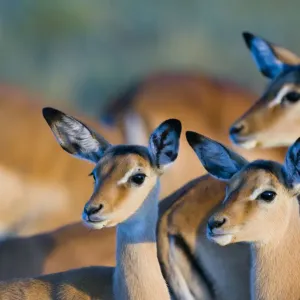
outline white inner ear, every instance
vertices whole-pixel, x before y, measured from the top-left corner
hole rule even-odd
[[[91,132],[84,126],[80,123],[67,117],[68,116],[63,116],[62,118],[62,122],[58,122],[56,125],[58,128],[58,132],[63,132],[67,137],[71,143],[75,143],[79,144],[82,149],[82,151],[87,152],[97,152],[99,149],[99,143],[96,139],[92,137]]]
[[[275,98],[269,103],[268,107],[271,108],[280,104],[281,104],[283,98],[286,94],[292,90],[293,86],[291,85],[285,85],[277,94]]]

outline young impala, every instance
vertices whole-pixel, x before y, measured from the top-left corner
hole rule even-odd
[[[248,288],[249,250],[246,245],[237,245],[224,249],[208,242],[203,231],[203,227],[211,210],[220,203],[224,193],[224,185],[213,178],[206,175],[187,184],[163,201],[161,207],[158,233],[159,255],[166,279],[170,288],[178,298],[189,299],[202,299],[207,290],[220,299],[239,300],[244,290]],[[116,119],[129,142],[143,143],[161,121],[173,117],[182,120],[184,128],[195,130],[199,128],[215,138],[228,143],[227,129],[234,119],[250,106],[254,95],[227,81],[214,79],[197,73],[163,73],[148,77],[139,85],[134,93],[128,93],[116,101],[112,114],[117,113]],[[43,273],[51,273],[91,265],[114,265],[115,258],[114,228],[89,233],[77,223],[56,231],[23,239],[14,239],[0,245],[0,264],[1,278],[36,276]],[[9,127],[9,133],[2,142],[11,146],[0,149],[17,149],[16,143],[20,134],[24,141],[23,152],[17,152],[21,156],[14,171],[18,172],[18,166],[35,166],[36,173],[31,177],[33,182],[35,177],[46,182],[51,179],[51,188],[55,182],[63,189],[70,190],[70,204],[76,205],[76,211],[70,211],[66,205],[67,213],[77,216],[83,200],[87,198],[91,185],[91,178],[82,178],[82,169],[88,172],[89,166],[68,156],[60,150],[47,132],[40,116],[36,117],[36,107],[27,107],[25,99],[20,107],[12,101],[10,110],[4,102],[0,110],[2,127]],[[162,195],[166,195],[175,190],[189,180],[203,174],[204,170],[200,164],[195,168],[196,159],[186,140],[182,137],[180,152],[175,165],[162,178]],[[281,160],[280,151],[253,151],[249,152],[238,149],[248,158],[271,157],[275,160]],[[35,143],[36,154],[32,155],[32,143],[26,143],[39,128]],[[26,206],[26,215],[35,210],[36,202],[29,206],[27,200],[21,204]],[[11,151],[6,151],[6,155],[0,157],[14,162]],[[33,220],[26,218],[28,226],[38,229]],[[7,126],[15,114],[14,124],[19,126]],[[42,197],[38,197],[38,205],[43,205]],[[3,219],[12,215],[0,210],[4,213]],[[23,134],[23,128],[27,128],[28,135]],[[44,221],[44,215],[40,214],[40,220]],[[77,163],[76,169],[70,166]],[[26,246],[27,251],[19,250]],[[90,255],[81,255],[89,251]],[[10,204],[19,206],[14,201]],[[69,222],[65,217],[62,222]]]
[[[60,150],[51,137],[40,113],[43,100],[40,96],[20,88],[0,84],[0,125],[2,129],[0,137],[3,145],[0,149],[0,194],[2,198],[0,212],[0,239],[9,235],[27,235],[45,232],[76,221],[81,210],[82,200],[88,196],[91,183],[89,178],[81,178],[80,173],[84,168],[87,172],[88,168],[83,162],[74,160]],[[252,103],[254,95],[228,82],[215,80],[202,75],[189,73],[175,74],[169,72],[147,77],[142,83],[137,85],[137,94],[127,92],[127,96],[120,97],[114,110],[118,115],[114,117],[118,124],[113,130],[97,124],[90,118],[86,118],[86,122],[96,128],[105,136],[110,136],[112,141],[118,143],[131,143],[133,139],[139,143],[146,143],[149,135],[163,120],[174,117],[183,121],[187,127],[196,130],[200,128],[206,133],[224,141],[227,137],[227,126]],[[188,145],[182,139],[182,151],[174,170],[162,178],[162,197],[167,196],[177,188],[200,174],[200,170],[191,170],[188,165],[195,163]],[[146,126],[147,131],[138,129]],[[68,209],[72,203],[73,211]]]
[[[74,156],[92,162],[95,166],[91,173],[94,179],[94,187],[93,192],[83,211],[82,217],[85,224],[92,229],[117,226],[117,237],[116,268],[88,268],[26,280],[0,284],[0,293],[1,299],[12,297],[36,297],[33,299],[46,299],[50,298],[61,299],[113,299],[155,299],[170,300],[167,286],[161,272],[157,256],[156,235],[156,226],[158,215],[159,187],[159,180],[165,169],[173,163],[177,157],[179,148],[179,140],[181,132],[181,123],[175,119],[170,119],[164,122],[151,134],[148,147],[132,145],[111,145],[102,137],[79,121],[57,110],[47,107],[43,112],[45,118],[62,148]]]
[[[245,148],[285,146],[291,145],[300,134],[300,68],[300,58],[295,54],[286,49],[273,44],[259,37],[249,33],[244,33],[244,39],[259,69],[263,75],[270,79],[270,83],[260,99],[241,117],[233,123],[230,129],[230,135],[231,139],[235,144]]]
[[[273,161],[259,160],[249,163],[245,159],[221,144],[194,132],[188,132],[186,137],[206,169],[211,175],[227,183],[223,205],[212,215],[207,224],[207,236],[213,241],[222,246],[240,242],[249,242],[252,246],[252,296],[256,299],[270,300],[283,299],[296,300],[300,299],[300,218],[299,214],[300,176],[299,172],[300,166],[300,138],[289,148],[283,165]]]

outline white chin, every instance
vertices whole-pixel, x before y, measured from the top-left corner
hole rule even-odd
[[[84,225],[88,227],[89,228],[99,230],[105,227],[106,227],[106,226],[109,221],[107,220],[106,220],[99,222],[89,222],[84,220]]]
[[[258,143],[256,140],[249,140],[251,141],[247,141],[243,143],[240,143],[239,146],[244,148],[247,149],[252,149],[256,147],[257,147]]]
[[[218,235],[210,237],[210,239],[221,246],[225,246],[231,243],[233,238],[233,235],[231,234],[228,234],[224,235]]]

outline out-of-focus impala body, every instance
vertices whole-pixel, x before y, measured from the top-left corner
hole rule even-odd
[[[36,102],[34,97],[23,91],[19,91],[7,86],[1,86],[0,91],[0,126],[1,130],[0,137],[1,141],[0,156],[0,235],[10,234],[25,235],[51,230],[63,225],[73,222],[78,221],[82,207],[93,181],[87,176],[80,181],[78,174],[84,172],[88,175],[92,167],[75,160],[60,151],[52,137],[41,115],[41,103]],[[114,142],[120,141],[121,137],[117,130],[108,130],[100,127],[100,132],[111,137]],[[95,127],[99,128],[95,121]]]
[[[82,203],[87,198],[87,191],[91,184],[89,177],[79,183],[78,174],[81,170],[89,173],[89,166],[73,160],[67,155],[61,152],[49,134],[40,114],[41,108],[37,101],[32,101],[32,97],[25,93],[3,85],[0,89],[0,111],[1,139],[2,143],[0,159],[1,198],[0,221],[0,234],[10,233],[20,235],[36,233],[52,229],[78,220]],[[139,84],[135,94],[130,94],[128,99],[121,96],[109,112],[117,121],[119,126],[112,131],[101,127],[100,132],[111,137],[113,142],[119,142],[122,138],[118,128],[122,130],[128,142],[139,142],[166,117],[174,116],[182,120],[186,128],[195,129],[201,128],[204,133],[227,143],[226,130],[230,123],[244,110],[250,105],[253,96],[231,84],[214,80],[195,74],[171,74],[167,73],[151,77]],[[186,143],[183,139],[183,146],[179,157],[179,161],[172,172],[163,178],[162,187],[162,197],[167,195],[188,181],[199,175],[199,170],[191,167],[196,161]],[[72,202],[72,211],[68,206]],[[34,133],[35,139],[31,138]]]
[[[184,129],[195,130],[200,129],[203,133],[220,141],[226,145],[230,144],[228,137],[228,129],[237,116],[251,105],[255,95],[229,82],[214,79],[195,73],[162,73],[150,77],[134,86],[114,101],[110,102],[102,115],[102,121],[114,122],[122,129],[127,140],[134,143],[143,139],[145,144],[148,135],[160,122],[167,118],[173,117],[182,121]],[[193,168],[198,162],[185,139],[181,138],[181,148],[178,159],[170,175],[161,180],[165,190],[162,197],[173,191],[188,181],[207,172],[201,167]],[[250,160],[260,157],[271,157],[275,160],[282,160],[283,156],[282,149],[265,151],[264,150],[248,151],[238,149],[236,150]]]

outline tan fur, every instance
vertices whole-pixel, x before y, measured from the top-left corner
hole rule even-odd
[[[54,229],[72,222],[78,221],[82,207],[89,194],[92,183],[92,179],[87,176],[91,170],[92,166],[76,160],[67,154],[62,152],[42,117],[42,106],[37,101],[37,97],[23,91],[15,90],[11,87],[1,86],[0,91],[0,116],[1,138],[0,159],[0,177],[3,173],[0,193],[3,203],[0,210],[0,231],[20,235],[27,235]],[[112,142],[121,142],[121,137],[117,130],[109,130],[102,128],[95,122],[87,121],[106,136],[110,136]],[[86,176],[79,175],[86,174]]]
[[[139,173],[137,170],[148,175],[150,179],[146,181],[150,186],[153,185],[153,177],[154,173],[149,163],[141,156],[133,154],[115,157],[109,153],[101,160],[101,164],[97,166],[94,172],[98,178],[94,188],[94,192],[89,202],[87,203],[97,206],[101,203],[103,206],[102,213],[109,217],[113,211],[113,224],[110,220],[106,225],[106,227],[110,227],[115,226],[115,223],[120,223],[129,217],[131,213],[135,212],[139,207],[149,192],[146,188],[131,190],[127,183],[128,177],[125,183],[119,185],[118,183],[129,170],[136,170],[135,173]],[[102,183],[105,179],[105,185]]]
[[[112,300],[112,284],[113,268],[86,267],[88,268],[76,269],[61,273],[57,273],[44,276],[34,279],[25,279],[17,281],[5,282],[0,283],[0,299],[7,300],[15,299],[19,300],[23,299],[32,300],[38,299],[65,300]]]
[[[171,256],[168,235],[174,235],[178,234],[182,235],[194,254],[196,254],[198,234],[197,231],[201,224],[205,223],[211,211],[212,207],[219,204],[224,198],[224,189],[226,184],[207,175],[194,180],[180,189],[175,193],[161,202],[160,209],[162,216],[159,223],[158,236],[158,253],[160,261],[164,264],[164,269],[167,273],[167,282],[172,286],[172,280],[176,280],[181,274],[186,272],[194,280],[198,279],[193,270],[189,270],[189,265],[182,266],[183,269],[179,269],[179,275],[173,269],[176,265],[180,265],[180,261],[170,261]],[[88,268],[80,269],[75,271],[72,279],[67,279],[76,292],[78,289],[77,285],[90,285],[96,288],[95,282],[101,282],[106,278],[102,273],[101,268],[95,267],[95,273],[90,272]],[[103,230],[91,232],[93,240],[86,248],[83,246],[84,253],[88,252],[87,258],[89,256],[95,257],[94,265],[97,265],[97,253],[99,253],[98,262],[102,263],[102,252],[98,252],[97,248],[104,250],[103,248],[108,242],[102,240],[102,237],[97,238],[97,234],[101,233]],[[40,277],[39,280],[43,280],[43,278],[52,278],[52,287],[48,288],[54,290],[54,288],[64,283],[65,279],[70,277],[68,270],[62,278],[58,273]],[[188,286],[190,282],[184,277],[185,284]],[[99,296],[104,291],[101,289],[97,291]],[[228,276],[222,280],[234,280]],[[236,291],[232,290],[227,292],[235,295]],[[71,254],[71,245],[66,252]],[[14,285],[22,285],[22,281]],[[115,255],[114,249],[110,254]],[[73,298],[64,298],[68,300]]]
[[[110,146],[103,154],[93,171],[95,182],[94,190],[84,209],[83,220],[86,225],[94,229],[99,229],[100,225],[108,227],[117,226],[117,265],[115,269],[103,267],[70,271],[63,273],[58,273],[34,279],[17,280],[12,282],[0,283],[0,293],[1,299],[19,298],[30,299],[143,299],[170,299],[167,286],[161,272],[157,256],[156,237],[156,227],[159,196],[159,178],[163,172],[161,168],[153,163],[147,148],[139,148],[139,155],[127,148]],[[137,186],[129,179],[135,174],[145,174],[145,181],[141,186]],[[102,209],[92,213],[92,207],[97,207],[101,205]],[[53,120],[54,124],[59,121]],[[114,272],[114,279],[111,277]],[[163,142],[166,137],[162,137]]]
[[[289,92],[296,92],[300,93],[299,76],[299,70],[295,69],[288,72],[284,72],[274,79],[271,82],[262,94],[261,98],[258,99],[255,104],[232,124],[238,127],[242,125],[244,128],[239,132],[237,144],[242,147],[247,148],[288,146],[294,142],[299,136],[300,115],[300,101],[292,103],[283,100],[284,96]],[[286,49],[272,45],[272,49],[281,61],[292,66],[298,66],[300,63],[300,58],[295,54]]]
[[[226,81],[219,81],[197,74],[176,74],[166,73],[152,76],[142,84],[138,93],[134,96],[132,110],[140,114],[148,125],[147,137],[151,130],[161,121],[169,117],[176,117],[182,120],[184,129],[200,129],[205,133],[228,144],[228,126],[251,105],[256,96]],[[78,220],[84,202],[88,195],[86,190],[92,187],[92,178],[84,177],[75,174],[89,173],[92,168],[62,152],[42,119],[39,105],[29,105],[24,98],[24,93],[14,96],[11,91],[5,92],[5,98],[17,98],[11,108],[6,113],[6,118],[17,113],[20,118],[15,118],[14,122],[20,122],[19,129],[10,133],[11,148],[20,136],[20,132],[25,123],[32,120],[32,127],[29,131],[28,139],[32,140],[32,134],[41,129],[39,136],[34,139],[36,144],[42,141],[34,156],[30,153],[34,147],[25,142],[23,154],[25,159],[22,165],[38,157],[49,163],[50,167],[37,171],[44,165],[38,162],[34,164],[36,168],[36,177],[43,180],[51,177],[51,187],[55,180],[67,182],[74,199],[80,199],[75,219]],[[40,245],[44,245],[43,239],[38,237],[34,239],[35,251],[42,254],[42,262],[36,261],[22,271],[22,276],[33,276],[55,272],[92,265],[114,265],[115,246],[114,241],[113,229],[108,232],[104,231],[88,233],[79,223],[72,230],[72,225],[66,227],[62,230],[58,230],[55,236],[59,241],[46,250]],[[173,205],[168,206],[171,221],[165,223],[164,232],[179,232],[189,245],[196,257],[197,228],[206,221],[207,215],[223,197],[223,190],[218,181],[209,177],[204,185],[201,180],[197,186],[187,188],[187,195],[172,195]],[[181,149],[175,165],[162,177],[162,195],[166,195],[175,190],[189,180],[204,173],[203,169],[184,138],[181,138]],[[282,160],[281,151],[249,151],[241,150],[242,153],[251,158],[266,157]],[[165,257],[164,261],[168,267],[169,243],[167,236],[161,233],[165,243],[164,247],[160,246],[160,251]],[[9,247],[8,254],[14,249],[21,249],[18,243]],[[46,160],[45,154],[50,155],[55,154],[55,159]],[[34,119],[39,119],[37,128],[33,123]],[[68,180],[68,176],[74,176],[78,179]],[[85,254],[87,250],[90,255],[80,255],[81,250]],[[99,256],[95,255],[97,249],[101,249]],[[1,151],[7,151],[7,157],[10,153],[6,147]],[[74,164],[70,172],[65,171]],[[170,269],[170,277],[175,277]],[[106,138],[112,135],[103,133]],[[39,205],[44,205],[39,198]],[[13,269],[12,272],[8,278],[13,277]],[[31,119],[25,118],[28,113]],[[119,118],[122,125],[122,114]],[[29,267],[38,264],[37,268]],[[18,164],[10,166],[18,168]],[[52,237],[52,233],[44,235]],[[7,259],[4,263],[9,267]],[[192,213],[196,218],[189,217]],[[216,193],[209,192],[210,188]],[[183,205],[176,205],[177,201]],[[49,175],[43,174],[50,171]],[[192,272],[190,277],[195,277]]]
[[[294,189],[288,189],[272,174],[263,170],[256,170],[242,171],[232,178],[229,182],[227,188],[227,194],[224,206],[212,216],[217,220],[227,218],[226,223],[216,230],[219,234],[230,235],[233,237],[226,239],[226,244],[241,242],[253,242],[255,250],[253,256],[253,279],[255,299],[273,300],[285,299],[298,300],[300,296],[300,270],[298,266],[300,249],[300,229],[299,206],[297,198]],[[276,191],[277,196],[272,203],[267,203],[261,200],[252,198],[253,191],[257,198],[264,190],[269,190]],[[219,244],[224,245],[224,240],[223,236],[217,236],[213,238]]]
[[[81,223],[67,225],[57,230],[47,233],[36,235],[30,237],[16,238],[6,240],[0,243],[0,255],[1,259],[0,270],[0,280],[6,280],[16,278],[37,276],[43,274],[66,271],[70,269],[95,265],[110,266],[115,266],[115,228],[106,228],[100,231],[90,230]]]
[[[176,118],[181,120],[184,130],[200,130],[204,135],[209,136],[227,145],[231,145],[228,135],[228,130],[231,124],[244,112],[252,105],[255,99],[255,95],[246,90],[226,81],[217,80],[195,73],[164,73],[154,75],[148,78],[141,83],[132,97],[128,105],[122,105],[123,98],[118,99],[111,103],[107,110],[111,114],[116,116],[119,126],[121,125],[123,131],[127,128],[123,125],[127,118],[132,118],[133,112],[141,116],[145,131],[144,135],[147,137],[150,132],[161,122],[167,118]],[[181,148],[176,164],[170,173],[166,177],[162,178],[162,197],[166,196],[184,184],[200,175],[204,174],[205,170],[200,166],[192,150],[189,146],[184,137],[181,137]],[[282,161],[284,150],[279,149],[275,150],[271,149],[267,150],[258,149],[254,151],[249,151],[241,149],[237,147],[235,150],[250,160],[261,158],[271,158],[276,161]],[[189,166],[198,166],[196,169]],[[124,136],[128,135],[125,131]]]
[[[0,155],[0,177],[1,171],[7,184],[3,184],[1,190],[6,205],[2,207],[0,217],[0,233],[8,231],[18,235],[28,235],[53,229],[71,222],[77,221],[83,201],[87,198],[89,189],[91,185],[91,179],[87,177],[82,179],[79,184],[79,172],[89,173],[92,168],[82,162],[73,159],[61,151],[55,142],[41,116],[41,105],[37,100],[38,96],[21,90],[15,90],[11,87],[1,86],[0,91],[0,120],[2,145]],[[216,81],[201,75],[185,74],[179,75],[167,73],[151,77],[141,84],[139,92],[135,95],[130,109],[142,117],[147,126],[146,136],[162,121],[170,116],[182,120],[185,129],[191,130],[201,128],[204,133],[228,144],[227,131],[230,124],[250,105],[254,95],[226,82]],[[205,173],[203,169],[190,168],[186,166],[196,164],[196,160],[185,140],[181,139],[182,148],[175,169],[162,179],[162,198],[174,191],[178,187],[199,175]],[[113,142],[120,142],[122,138],[120,132],[100,128],[100,132],[105,136],[110,136]],[[126,114],[120,109],[119,128],[124,128]],[[249,152],[242,152],[249,157],[264,156],[264,152],[260,152],[256,155]],[[280,160],[281,156],[274,151],[265,153]],[[87,123],[98,129],[99,125],[87,119]],[[22,200],[24,194],[28,195],[26,201]],[[51,192],[52,196],[48,201],[47,195]],[[67,209],[72,202],[72,210]],[[22,145],[22,152],[20,150],[18,145]],[[42,200],[43,194],[46,201]],[[14,214],[10,214],[13,208]],[[116,109],[121,106],[117,104]]]

